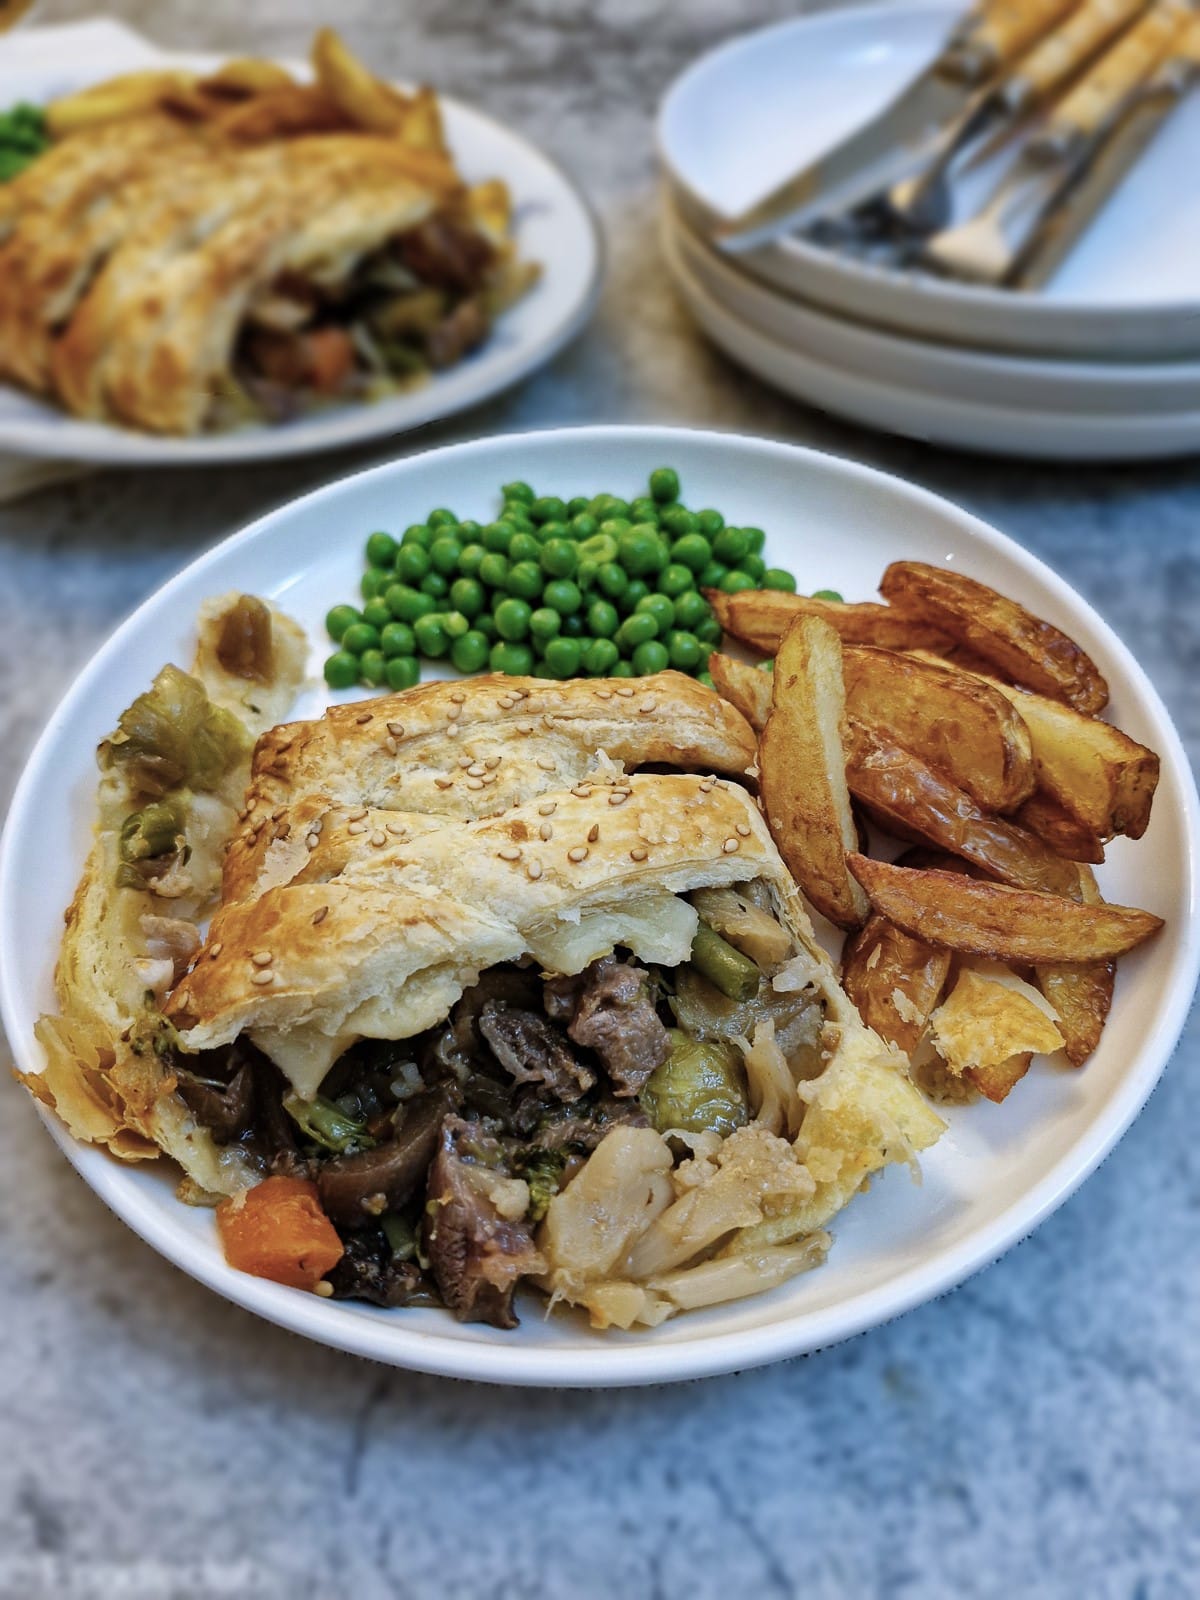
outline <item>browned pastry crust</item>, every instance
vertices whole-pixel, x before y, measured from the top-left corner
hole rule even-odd
[[[492,815],[541,794],[570,787],[595,769],[599,752],[630,770],[654,763],[741,776],[754,762],[753,730],[733,707],[686,675],[668,670],[633,684],[620,680],[552,681],[489,675],[458,682],[433,682],[400,694],[334,707],[319,721],[285,724],[266,733],[256,747],[243,825],[226,858],[222,897],[227,904],[253,895],[269,855],[291,861],[317,819],[330,809],[363,807],[464,819]],[[273,863],[265,881],[279,881]]]

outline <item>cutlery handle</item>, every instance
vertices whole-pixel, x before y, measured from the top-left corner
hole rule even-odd
[[[1066,19],[1063,25],[1036,47],[1016,68],[1014,85],[1020,93],[1039,99],[1047,98],[1059,88],[1121,29],[1145,8],[1145,0],[1084,0],[1083,5]]]
[[[1167,55],[1182,29],[1189,10],[1182,0],[1160,0],[1115,44],[1053,110],[1048,128],[1052,135],[1089,134],[1096,132]]]
[[[1008,65],[1058,23],[1076,4],[1078,0],[993,0],[973,16],[965,31],[964,40],[971,48],[985,52],[992,70]]]

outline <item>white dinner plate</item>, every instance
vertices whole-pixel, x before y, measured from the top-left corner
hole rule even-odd
[[[915,382],[887,381],[867,364],[855,368],[817,357],[767,334],[714,297],[684,261],[676,236],[665,219],[661,239],[665,261],[685,304],[701,330],[735,362],[788,395],[851,421],[925,442],[992,455],[1067,461],[1126,461],[1170,458],[1200,453],[1200,408],[1177,411],[1149,411],[1142,406],[1104,411],[1043,410],[1018,404],[1002,405],[949,392],[941,382],[924,389]]]
[[[1098,877],[1106,897],[1147,906],[1168,919],[1160,936],[1122,962],[1111,1019],[1095,1058],[1080,1072],[1041,1061],[1004,1104],[951,1109],[949,1131],[922,1159],[924,1182],[917,1187],[903,1168],[891,1168],[834,1220],[835,1245],[825,1266],[765,1295],[683,1316],[649,1332],[597,1334],[573,1314],[544,1317],[540,1301],[526,1296],[516,1332],[456,1323],[446,1312],[335,1303],[233,1271],[222,1261],[211,1213],[180,1205],[167,1167],[123,1166],[98,1149],[75,1144],[48,1113],[45,1120],[67,1155],[101,1199],[165,1256],[225,1297],[307,1337],[397,1365],[473,1379],[531,1385],[619,1385],[682,1379],[747,1367],[828,1345],[939,1294],[996,1257],[1054,1210],[1105,1155],[1145,1101],[1181,1030],[1200,964],[1197,797],[1185,754],[1158,696],[1128,650],[1089,606],[1049,569],[1006,537],[942,499],[857,464],[786,445],[720,434],[656,428],[595,427],[482,440],[413,456],[336,482],[262,518],[209,551],[146,601],[95,656],[51,718],[19,784],[0,849],[0,1012],[19,1066],[36,1071],[43,1063],[33,1024],[53,1003],[52,975],[63,915],[86,853],[95,809],[95,745],[166,659],[189,659],[194,615],[202,599],[235,587],[269,596],[293,613],[309,631],[314,671],[327,648],[320,621],[331,600],[355,594],[364,533],[379,527],[401,528],[438,503],[484,521],[496,511],[499,484],[519,476],[546,493],[636,492],[655,466],[675,465],[688,503],[721,507],[732,521],[765,527],[768,556],[802,574],[805,587],[832,586],[854,599],[872,596],[885,565],[900,557],[956,566],[1013,594],[1080,640],[1110,681],[1113,719],[1162,755],[1162,780],[1146,838],[1115,843]],[[312,689],[297,711],[318,714],[327,696]]]
[[[689,228],[676,209],[669,209],[663,220],[670,245],[696,281],[731,313],[804,355],[898,386],[928,391],[951,400],[1069,415],[1174,413],[1200,409],[1200,359],[1170,363],[1089,361],[1064,357],[1048,360],[912,338],[853,321],[784,294],[737,268],[736,260],[716,250]]]
[[[1194,182],[1195,152],[1200,146],[1200,95],[1177,110],[1044,289],[1027,293],[957,284],[861,262],[792,237],[738,257],[740,265],[783,290],[857,319],[964,344],[1053,355],[1170,359],[1200,353],[1200,301],[1195,266],[1200,257],[1200,195]],[[901,0],[809,14],[737,38],[698,60],[669,88],[657,121],[660,159],[675,197],[698,227],[737,214],[875,114],[932,59],[952,22],[964,9],[959,0]]]
[[[410,391],[372,404],[336,405],[293,421],[189,438],[161,437],[117,426],[81,421],[13,386],[0,383],[0,450],[103,464],[171,465],[244,461],[317,453],[405,432],[477,404],[516,383],[550,360],[583,326],[594,307],[602,274],[602,250],[596,221],[581,194],[554,162],[516,133],[471,106],[440,95],[448,140],[464,177],[472,182],[500,176],[508,184],[514,200],[515,236],[521,257],[542,264],[541,280],[512,309],[499,318],[486,344],[465,360]],[[118,73],[166,64],[210,71],[223,58],[163,52],[120,24],[100,22],[53,28],[33,28],[5,41],[0,53],[0,109],[23,99],[38,103]]]

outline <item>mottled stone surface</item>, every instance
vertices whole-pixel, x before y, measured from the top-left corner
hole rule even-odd
[[[1200,1593],[1200,1167],[1194,1130],[1200,1045],[1194,1024],[1158,1091],[1118,1151],[1040,1234],[954,1294],[846,1346],[770,1370],[673,1389],[606,1395],[500,1392],[386,1371],[308,1345],[223,1304],[160,1260],[97,1203],[43,1135],[18,1088],[0,1083],[0,1594],[3,1598],[435,1596],[448,1600],[764,1596],[1084,1596],[1100,1600],[1171,1600]],[[468,95],[555,149],[586,186],[603,218],[612,263],[598,318],[577,345],[516,393],[395,447],[398,451],[490,431],[597,419],[701,423],[812,443],[892,469],[972,507],[1035,549],[1093,602],[1145,662],[1195,754],[1200,740],[1200,471],[1193,465],[1086,471],[990,463],[869,435],[781,401],[700,344],[667,290],[655,243],[651,115],[659,91],[690,57],[741,26],[792,10],[780,0],[700,0],[670,9],[635,0],[412,0],[404,5],[308,0],[126,0],[119,12],[169,44],[300,53],[312,24],[335,13],[376,64]],[[369,453],[227,473],[110,474],[0,511],[0,805],[52,701],[113,625],[172,570],[258,511],[393,447]],[[86,14],[86,2],[47,3],[47,21]]]

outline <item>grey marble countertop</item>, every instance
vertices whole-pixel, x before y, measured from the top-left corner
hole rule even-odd
[[[1050,1596],[1161,1600],[1200,1594],[1200,1169],[1194,1127],[1200,1047],[1194,1023],[1143,1116],[1093,1179],[1034,1238],[950,1296],[839,1348],[763,1371],[669,1389],[604,1394],[498,1391],[384,1370],[307,1344],[226,1305],[158,1258],[98,1204],[43,1134],[21,1090],[0,1081],[0,1595],[6,1599],[437,1596],[441,1600],[632,1596]],[[735,30],[792,10],[780,0],[698,0],[673,8],[642,0],[414,0],[385,6],[362,0],[126,0],[114,9],[167,45],[301,54],[312,26],[333,13],[376,65],[469,96],[554,150],[585,186],[603,217],[611,268],[596,320],[572,348],[515,393],[418,436],[363,453],[239,471],[111,473],[0,510],[0,807],[52,703],[112,627],[171,571],[261,510],[364,461],[486,432],[594,420],[672,421],[800,440],[892,470],[964,503],[1036,551],[1093,602],[1146,664],[1195,756],[1200,740],[1200,464],[1079,470],[989,462],[866,434],[781,400],[704,347],[673,300],[657,254],[651,120],[656,97],[684,62]],[[88,0],[50,0],[45,21],[88,14]]]

